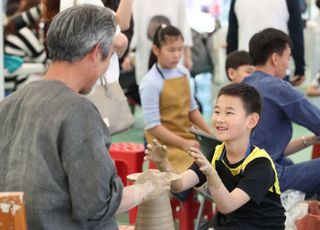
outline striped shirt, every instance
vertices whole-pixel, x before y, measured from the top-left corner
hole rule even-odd
[[[5,37],[4,44],[4,53],[8,55],[18,56],[24,59],[24,64],[31,64],[33,63],[42,64],[42,68],[37,68],[36,73],[44,73],[46,65],[45,62],[47,58],[44,46],[39,39],[35,31],[27,27],[23,27],[23,28],[19,30],[16,34],[9,34]],[[9,91],[14,91],[27,79],[30,74],[26,73],[21,73],[26,65],[22,65],[21,69],[19,69],[15,72],[11,74],[5,74],[5,89]],[[15,73],[19,71],[19,74]]]

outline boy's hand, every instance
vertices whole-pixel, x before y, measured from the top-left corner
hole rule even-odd
[[[206,175],[208,183],[208,187],[212,187],[215,189],[221,188],[220,187],[222,183],[220,178],[217,172],[213,166],[201,152],[199,149],[195,148],[190,148],[188,152],[188,153],[195,161],[198,165],[200,170]]]
[[[199,149],[192,147],[188,150],[188,153],[195,161],[198,165],[200,170],[207,176],[209,176],[213,174],[215,170],[212,165],[203,154]]]
[[[153,141],[153,145],[148,144],[147,146],[147,150],[145,152],[146,156],[143,158],[146,160],[152,161],[156,163],[160,163],[164,161],[167,156],[167,148],[165,145],[161,145],[157,140],[158,139],[154,139]]]

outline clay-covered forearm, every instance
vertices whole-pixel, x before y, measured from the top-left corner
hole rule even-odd
[[[178,180],[171,183],[171,187],[170,190],[175,193],[181,192],[183,191],[183,187],[181,179]]]
[[[135,185],[128,186],[123,189],[123,193],[121,201],[117,211],[116,214],[120,214],[126,212],[132,208],[140,204],[147,196],[149,192],[149,190],[146,186],[145,184],[133,184]]]
[[[171,191],[174,192],[181,192],[189,189],[195,186],[199,183],[199,179],[197,175],[193,170],[189,169],[180,174],[180,179],[172,182],[171,185]]]
[[[170,172],[177,173],[175,169],[172,166],[167,157],[166,156],[162,162],[157,162],[157,166],[160,171],[163,172]]]
[[[122,197],[117,213],[123,213],[136,206],[144,201],[148,199],[153,199],[157,197],[161,194],[168,191],[170,187],[170,181],[168,173],[162,173],[156,170],[147,170],[139,175],[135,182],[135,184],[124,188]]]
[[[212,171],[211,169],[209,174],[209,172],[207,173],[206,174],[208,186],[208,188],[216,189],[215,190],[220,188],[222,186],[222,182],[216,170],[212,168]]]

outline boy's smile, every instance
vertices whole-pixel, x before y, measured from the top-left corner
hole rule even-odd
[[[238,139],[244,136],[250,135],[250,130],[247,125],[248,121],[248,117],[244,108],[243,103],[239,97],[232,96],[226,95],[221,95],[217,100],[212,118],[212,124],[216,131],[216,137],[221,141],[226,141],[226,142]]]
[[[229,129],[219,126],[217,126],[216,129],[218,131],[225,131]]]

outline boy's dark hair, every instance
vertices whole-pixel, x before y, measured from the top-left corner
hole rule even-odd
[[[181,37],[183,41],[184,40],[183,36],[179,29],[171,25],[169,25],[161,24],[156,30],[153,37],[153,45],[154,45],[159,48],[161,48],[162,43],[164,43],[165,42],[167,37]],[[153,66],[153,64],[157,62],[157,58],[153,52],[151,50],[151,54],[149,60],[149,65],[148,63],[149,69]]]
[[[221,95],[225,95],[232,96],[240,98],[243,103],[244,107],[245,110],[247,114],[257,113],[260,115],[262,107],[262,102],[261,97],[258,91],[253,87],[247,84],[243,83],[231,83],[221,88],[218,93],[217,97],[218,99]]]
[[[234,51],[229,54],[228,55],[226,59],[225,66],[226,75],[231,82],[231,79],[229,75],[228,74],[228,69],[231,68],[236,69],[241,66],[244,65],[253,65],[253,62],[248,52],[246,51],[240,50],[242,51]]]
[[[253,61],[254,66],[255,65],[265,65],[268,59],[273,53],[278,53],[276,54],[282,55],[284,50],[286,49],[287,45],[292,46],[291,40],[287,34],[277,29],[271,28],[267,28],[253,35],[249,42],[249,53]]]

